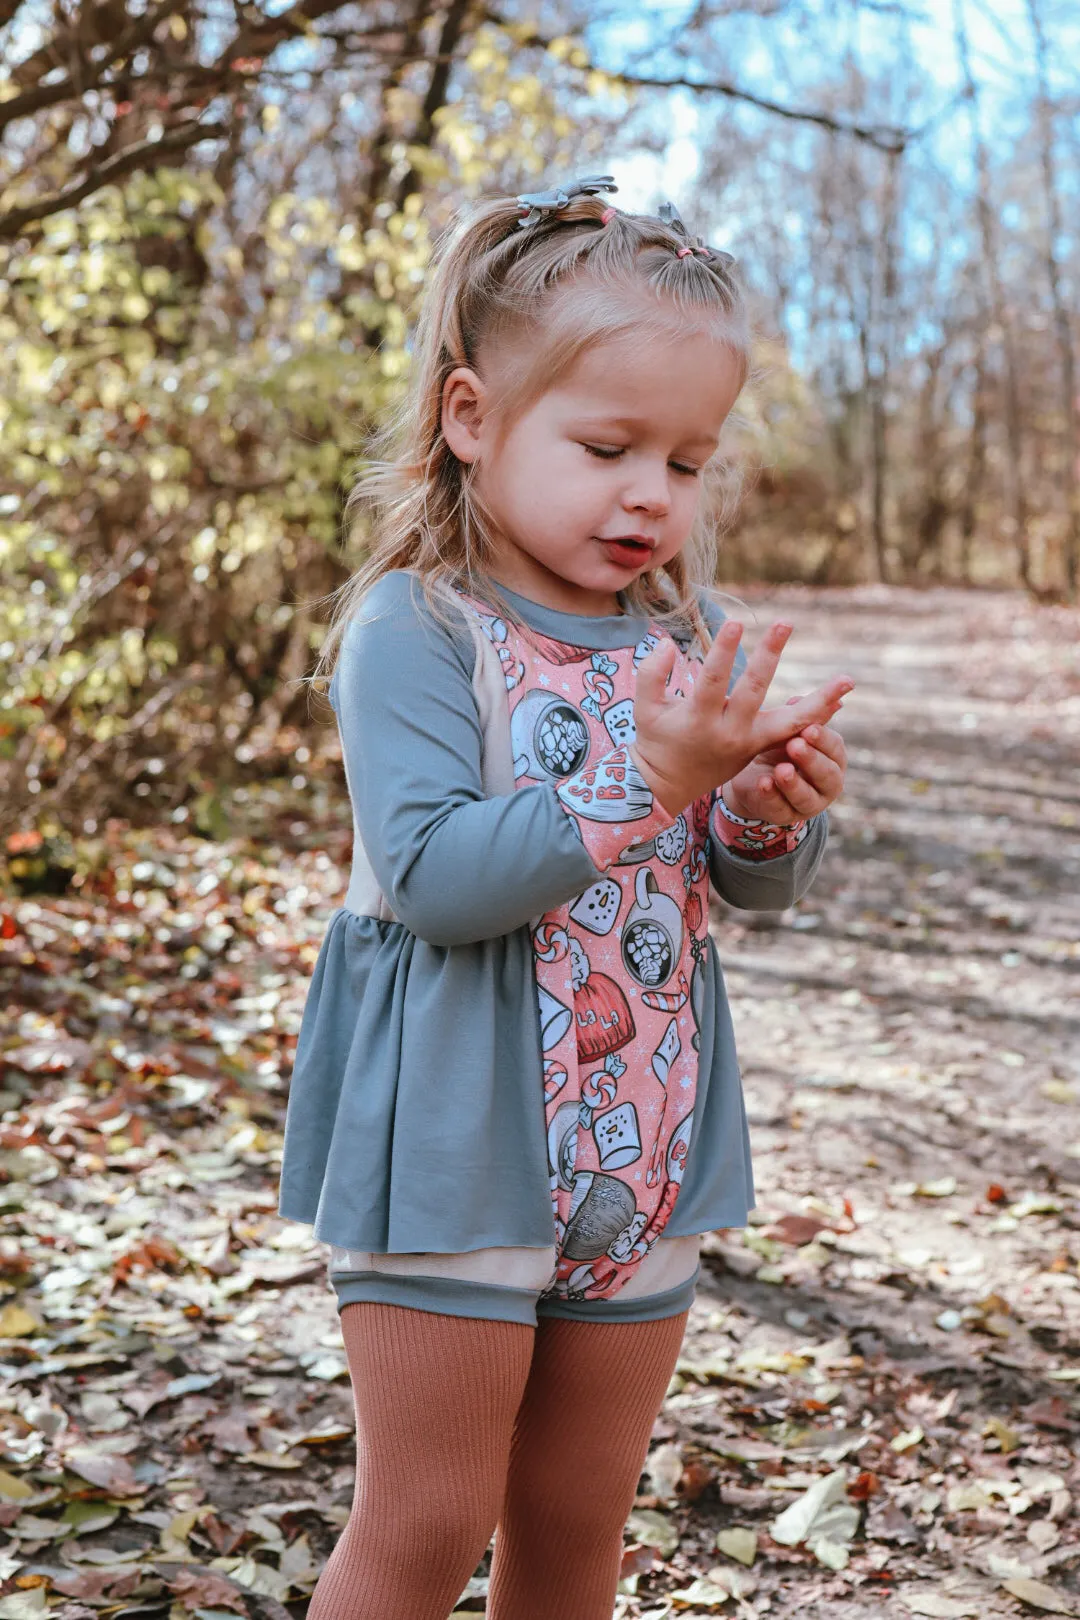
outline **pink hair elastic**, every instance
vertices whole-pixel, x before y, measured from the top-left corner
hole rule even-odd
[[[605,226],[615,215],[617,211],[614,207],[609,206],[604,211],[601,217],[601,224]]]
[[[676,256],[681,259],[682,257],[694,252],[693,247],[686,246],[688,247],[683,247],[677,250]]]

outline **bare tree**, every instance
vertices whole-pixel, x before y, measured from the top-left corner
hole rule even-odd
[[[1028,589],[1033,586],[1029,533],[1029,512],[1023,460],[1024,439],[1020,402],[1015,336],[1002,278],[999,235],[988,146],[982,128],[979,91],[973,73],[963,0],[953,0],[954,37],[968,110],[976,176],[975,204],[982,245],[983,271],[994,328],[1000,339],[1003,373],[1004,423],[1007,458],[1010,519],[1020,578]]]
[[[1046,218],[1043,236],[1043,261],[1051,301],[1058,356],[1065,440],[1061,459],[1066,517],[1064,560],[1068,594],[1075,599],[1080,588],[1080,488],[1078,484],[1077,457],[1080,452],[1080,410],[1077,398],[1077,356],[1070,314],[1064,291],[1059,245],[1064,234],[1055,150],[1055,118],[1049,89],[1047,65],[1048,45],[1039,0],[1026,0],[1035,49],[1037,84],[1035,111]]]

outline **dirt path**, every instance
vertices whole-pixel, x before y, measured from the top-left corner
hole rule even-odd
[[[1070,616],[996,596],[780,592],[756,603],[762,624],[783,609],[799,627],[786,663],[798,687],[842,666],[859,680],[843,716],[853,764],[824,868],[808,900],[780,918],[715,910],[745,1072],[760,1201],[752,1227],[710,1238],[700,1293],[630,1528],[619,1615],[854,1616],[1080,1614],[1080,1540],[1074,1511],[1080,1339],[1080,662]],[[12,1540],[0,1560],[0,1615],[219,1614],[298,1618],[352,1494],[349,1394],[320,1251],[273,1215],[283,1102],[299,1014],[326,917],[340,898],[350,825],[331,770],[310,769],[301,804],[275,789],[239,808],[254,833],[225,847],[164,830],[110,833],[79,893],[0,902],[0,1009],[7,1007],[0,1141],[0,1419],[9,1457],[0,1476],[0,1519]],[[787,1546],[777,1517],[832,1474],[832,1522],[796,1525]],[[483,1611],[484,1564],[461,1608]]]
[[[810,684],[840,666],[858,679],[842,720],[851,755],[849,792],[833,814],[831,848],[812,894],[784,918],[742,916],[722,906],[716,931],[732,994],[755,1149],[760,1225],[717,1241],[687,1344],[687,1362],[729,1353],[733,1369],[767,1354],[800,1357],[795,1376],[753,1370],[753,1394],[724,1380],[674,1397],[678,1432],[715,1448],[715,1433],[768,1438],[778,1454],[718,1471],[721,1502],[700,1517],[764,1527],[789,1496],[780,1489],[834,1433],[862,1432],[837,1466],[872,1474],[863,1549],[837,1575],[805,1563],[763,1567],[755,1602],[760,1613],[905,1614],[904,1592],[935,1614],[1024,1612],[1000,1587],[1010,1563],[1075,1595],[1076,1527],[1058,1496],[1053,1525],[1045,1518],[1054,1493],[1072,1485],[1076,1384],[1051,1375],[1075,1369],[1080,1337],[1080,898],[1079,661],[1068,620],[1000,599],[866,592],[775,595],[757,606],[763,621],[782,608],[797,621],[789,678]],[[1027,1469],[1056,1475],[1028,1507],[978,1480],[1021,1486]],[[834,1227],[809,1244],[797,1221],[775,1224],[787,1212],[820,1218]],[[827,1413],[805,1403],[818,1377],[830,1384]],[[788,1447],[791,1431],[813,1427],[808,1451]],[[741,1490],[755,1493],[740,1514]]]

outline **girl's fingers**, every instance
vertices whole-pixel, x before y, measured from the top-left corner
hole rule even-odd
[[[757,785],[764,796],[768,807],[765,819],[773,821],[781,825],[793,818],[808,819],[823,807],[813,793],[807,794],[791,793],[787,792],[788,782],[781,780],[774,772],[774,777],[762,778]],[[800,780],[796,774],[794,781]]]
[[[802,700],[796,705],[766,711],[758,715],[754,723],[756,752],[761,752],[785,742],[815,724],[824,727],[841,705],[843,696],[853,688],[853,684],[847,677],[837,677],[817,692]]]
[[[726,620],[720,627],[704,660],[695,684],[694,693],[711,706],[723,706],[726,702],[743,626],[738,621]]]
[[[847,752],[843,738],[839,733],[825,726],[814,725],[803,729],[799,739],[792,739],[792,742],[802,740],[816,750],[826,755],[842,768],[847,764]]]
[[[820,746],[812,747],[800,737],[789,741],[787,749],[793,763],[788,767],[804,779],[820,794],[836,796],[843,785],[843,773],[838,762],[827,754]]]
[[[635,691],[635,704],[641,703],[645,706],[662,707],[666,699],[666,684],[672,670],[677,650],[675,643],[668,639],[659,644],[640,664],[637,671]]]
[[[828,795],[791,764],[777,768],[774,774],[778,790],[790,806],[801,816],[808,818],[818,813],[829,802]]]
[[[733,718],[749,726],[761,708],[775,674],[784,648],[792,632],[792,626],[778,621],[771,626],[760,644],[749,657],[747,664],[731,692],[729,707]],[[817,718],[816,713],[794,726],[785,735],[792,735],[808,723],[810,718]],[[792,715],[798,712],[797,706],[792,705]]]

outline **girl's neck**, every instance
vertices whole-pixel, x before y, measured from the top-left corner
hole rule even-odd
[[[497,572],[488,567],[487,576],[496,587],[525,600],[554,611],[581,617],[606,618],[625,614],[621,593],[612,593],[606,597],[583,591],[578,587],[553,575],[546,579],[510,577],[510,572],[501,567]]]

